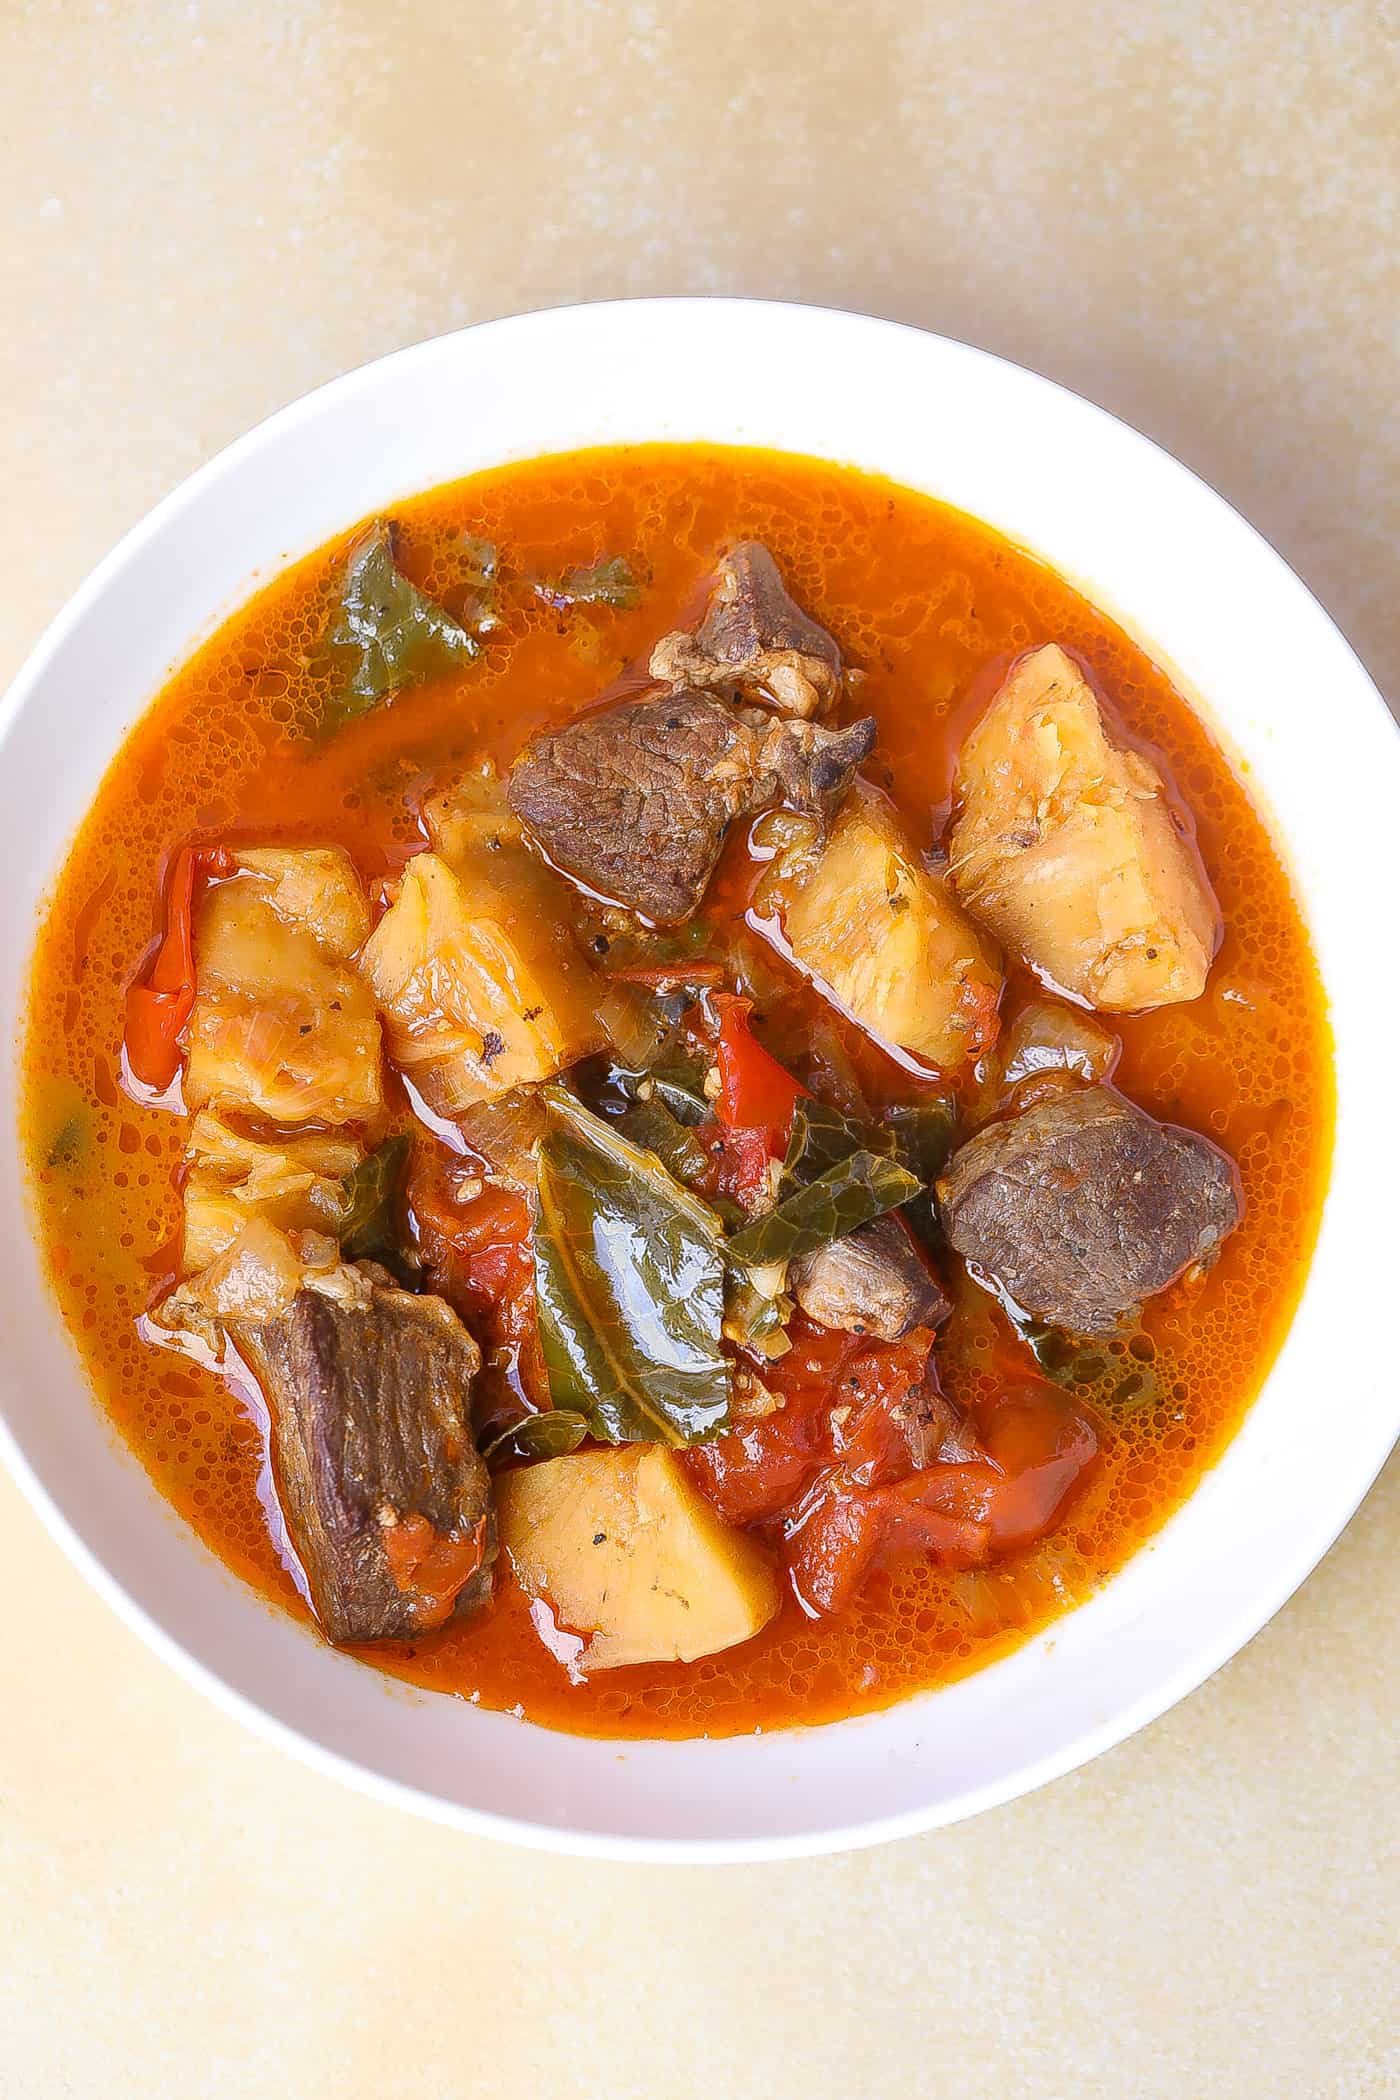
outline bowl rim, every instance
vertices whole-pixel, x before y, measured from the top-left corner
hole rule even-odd
[[[324,1744],[248,1696],[167,1629],[115,1576],[94,1544],[78,1531],[20,1444],[0,1395],[0,1453],[35,1511],[72,1563],[144,1642],[220,1708],[270,1742],[373,1798],[392,1801],[441,1824],[545,1851],[613,1859],[712,1864],[799,1857],[872,1845],[955,1822],[1038,1788],[1123,1741],[1213,1675],[1286,1603],[1350,1521],[1400,1435],[1399,1393],[1389,1431],[1356,1454],[1345,1485],[1311,1524],[1299,1524],[1291,1554],[1217,1623],[1213,1637],[1142,1696],[1109,1710],[1100,1722],[1003,1778],[966,1788],[951,1800],[802,1834],[757,1838],[661,1838],[547,1824],[454,1802],[382,1772]],[[1279,586],[1298,594],[1322,618],[1356,670],[1355,700],[1365,688],[1392,734],[1391,752],[1400,775],[1400,733],[1364,665],[1319,600],[1267,539],[1208,482],[1156,442],[1076,391],[993,352],[902,323],[817,304],[747,299],[682,297],[567,302],[488,320],[409,345],[349,370],[278,409],[210,457],[132,524],[66,600],[27,653],[0,703],[0,744],[4,743],[51,664],[118,575],[149,543],[248,457],[279,444],[292,429],[385,377],[450,354],[462,338],[505,337],[586,315],[623,321],[660,311],[800,316],[868,333],[931,341],[985,366],[1000,368],[1072,402],[1147,451],[1251,537],[1276,568]],[[255,570],[244,587],[243,601],[266,583],[268,576]],[[832,1726],[860,1726],[879,1720],[884,1709]],[[201,632],[188,638],[185,657],[205,638]],[[1274,837],[1286,853],[1289,842],[1274,825]]]

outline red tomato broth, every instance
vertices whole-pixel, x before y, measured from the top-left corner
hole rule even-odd
[[[879,718],[881,740],[869,767],[927,843],[947,802],[959,740],[1010,656],[1054,638],[1081,657],[1123,729],[1158,759],[1188,810],[1224,916],[1225,938],[1203,999],[1114,1023],[1125,1047],[1115,1083],[1148,1110],[1208,1132],[1237,1160],[1245,1217],[1205,1281],[1147,1306],[1162,1398],[1158,1407],[1099,1424],[1099,1456],[1051,1540],[991,1575],[964,1576],[912,1554],[873,1574],[846,1611],[810,1621],[793,1598],[755,1641],[694,1664],[631,1667],[573,1687],[535,1635],[525,1598],[506,1580],[486,1616],[412,1643],[363,1651],[386,1670],[554,1725],[605,1735],[732,1733],[863,1710],[964,1673],[1006,1650],[1114,1571],[1187,1494],[1230,1437],[1274,1358],[1307,1269],[1328,1165],[1333,1111],[1330,1040],[1316,967],[1283,864],[1247,793],[1202,724],[1142,650],[1051,571],[980,524],[888,482],[812,461],[709,447],[636,447],[511,466],[396,506],[405,568],[451,603],[454,534],[467,528],[501,544],[504,625],[475,667],[382,707],[326,742],[308,738],[323,688],[322,638],[346,541],[298,563],[250,601],[175,676],[120,751],[58,879],[36,950],[26,1051],[25,1135],[49,1277],[101,1404],[168,1498],[223,1560],[284,1609],[305,1612],[257,1499],[262,1441],[237,1400],[212,1374],[140,1343],[134,1322],[169,1274],[183,1121],[128,1099],[117,1079],[125,991],[153,938],[163,868],[184,843],[233,836],[345,845],[373,888],[423,842],[417,812],[428,791],[483,754],[505,765],[528,735],[585,707],[688,610],[715,551],[746,535],[769,543],[794,593],[867,674],[859,704]],[[937,1351],[944,1390],[990,1435],[1009,1384],[1032,1382],[1033,1367],[988,1299],[966,1285]],[[547,612],[518,581],[624,552],[647,582],[636,609]],[[836,1030],[874,1100],[910,1098],[909,1075],[839,1022]],[[732,843],[706,916],[746,897],[754,875],[740,839]],[[781,1055],[781,1030],[818,1004],[796,981],[759,1031]],[[1013,971],[1004,1007],[1035,987]]]

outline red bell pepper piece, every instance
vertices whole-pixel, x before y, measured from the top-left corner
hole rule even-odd
[[[786,1149],[794,1105],[806,1091],[754,1037],[748,1022],[753,1003],[731,994],[721,994],[712,1001],[720,1017],[717,1044],[717,1060],[721,1085],[714,1104],[717,1119],[730,1129],[761,1129],[766,1133],[771,1157],[781,1157]]]
[[[180,1039],[194,1005],[196,984],[192,920],[196,881],[233,874],[236,863],[231,851],[222,847],[184,847],[177,853],[171,866],[165,897],[165,930],[149,964],[127,991],[124,1041],[128,1067],[137,1081],[162,1093],[171,1085],[181,1068]]]

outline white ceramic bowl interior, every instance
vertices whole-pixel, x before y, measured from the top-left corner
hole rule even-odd
[[[728,301],[656,301],[566,309],[494,323],[401,352],[312,394],[235,444],[160,505],[97,570],[35,650],[0,715],[0,833],[7,841],[0,975],[7,1098],[12,1104],[24,978],[39,903],[119,741],[192,646],[283,564],[401,497],[503,461],[604,442],[704,439],[769,446],[875,469],[984,518],[1085,586],[1197,694],[1287,843],[1332,1002],[1340,1096],[1335,1167],[1310,1283],[1274,1373],[1227,1454],[1161,1535],[1091,1602],[1010,1657],[955,1687],[828,1727],[717,1742],[621,1744],[566,1736],[396,1685],[326,1647],[240,1586],[173,1515],[98,1411],[43,1285],[13,1141],[0,1167],[3,1442],[16,1474],[64,1547],[132,1625],[226,1708],[330,1772],[466,1829],[584,1853],[715,1860],[833,1849],[932,1827],[1017,1795],[1112,1745],[1194,1687],[1259,1628],[1321,1557],[1371,1482],[1400,1428],[1400,1395],[1385,1355],[1369,1346],[1363,1308],[1393,1299],[1389,1192],[1400,1169],[1390,1067],[1400,1019],[1389,929],[1400,754],[1390,717],[1345,642],[1281,559],[1209,489],[1138,434],[1046,381],[957,343],[842,313]]]

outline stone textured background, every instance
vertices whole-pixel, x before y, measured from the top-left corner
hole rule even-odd
[[[180,477],[262,415],[342,369],[419,337],[518,308],[610,295],[717,291],[832,302],[926,325],[1010,355],[1080,390],[1163,441],[1255,521],[1321,595],[1391,698],[1400,693],[1400,388],[1397,384],[1400,15],[1393,4],[1286,7],[1269,0],[1107,7],[1084,0],[775,0],[721,9],[687,0],[415,0],[191,0],[10,0],[0,8],[0,475],[8,520],[0,595],[0,679],[107,545]],[[650,1872],[521,1856],[433,1830],[335,1789],[233,1728],[163,1668],[84,1589],[7,1482],[0,1482],[0,1589],[11,1599],[0,1692],[0,2100],[455,2095],[745,2100],[1004,2092],[1025,2100],[1391,2095],[1400,2090],[1394,1975],[1400,1884],[1396,1799],[1399,1472],[1393,1464],[1341,1542],[1289,1608],[1224,1673],[1145,1734],[1049,1791],[965,1827],[867,1855],[764,1869]],[[1345,1345],[1336,1391],[1318,1397],[1324,1434],[1345,1434]]]

